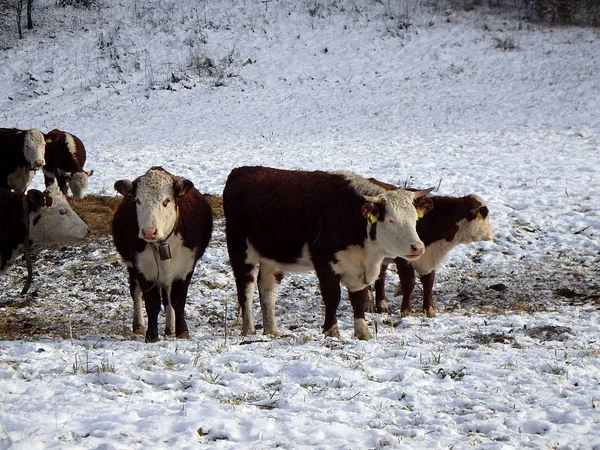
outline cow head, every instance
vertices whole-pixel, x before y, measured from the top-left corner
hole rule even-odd
[[[385,252],[387,257],[394,258],[398,256],[410,261],[418,259],[424,253],[425,247],[418,236],[416,230],[418,215],[415,202],[433,190],[431,188],[423,191],[410,191],[402,189],[387,191],[376,196],[364,196],[366,202],[362,208],[363,215],[372,227],[370,235],[378,240]]]
[[[175,177],[160,167],[153,167],[146,174],[138,178],[133,182],[126,180],[120,180],[115,183],[115,189],[124,196],[135,199],[138,225],[139,229],[139,237],[149,242],[157,242],[166,240],[177,226],[178,212],[177,203],[179,198],[187,194],[193,187],[193,183],[186,179]]]
[[[33,169],[37,169],[45,165],[45,139],[43,134],[38,129],[31,129],[25,132],[23,147],[23,153],[32,170]]]
[[[493,240],[495,234],[490,221],[489,210],[484,201],[479,197],[475,195],[470,195],[464,198],[468,200],[468,206],[469,210],[466,214],[465,218],[458,223],[458,229],[455,238],[456,241],[464,243],[472,242]]]
[[[74,198],[84,198],[88,183],[88,177],[93,175],[94,170],[71,173],[60,170],[62,169],[57,169],[57,173],[63,176],[68,184]]]
[[[33,243],[53,243],[62,242],[66,243],[82,240],[91,234],[88,227],[78,215],[72,210],[63,194],[56,185],[52,185],[43,192],[34,189],[27,192],[26,197],[29,213],[29,234],[30,238]]]

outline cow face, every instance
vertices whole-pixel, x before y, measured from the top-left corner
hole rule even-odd
[[[489,210],[485,203],[480,197],[474,195],[470,195],[465,198],[469,198],[471,208],[467,214],[467,216],[458,223],[458,229],[454,241],[462,243],[493,240],[495,234],[490,221]]]
[[[374,234],[372,229],[370,235],[378,240],[386,253],[386,257],[401,257],[409,261],[418,259],[425,252],[425,246],[417,235],[416,226],[418,214],[414,204],[416,200],[428,194],[433,189],[413,192],[402,189],[387,191],[375,197],[363,196],[367,202],[363,206],[363,214],[376,230]]]
[[[84,239],[91,233],[88,227],[82,220],[72,209],[68,204],[66,199],[57,186],[53,185],[46,189],[43,193],[37,190],[29,190],[26,195],[29,212],[29,236],[33,243],[54,243],[63,242],[65,243],[79,241]]]
[[[43,134],[39,130],[31,129],[25,132],[23,147],[23,153],[27,161],[32,169],[36,169],[45,165],[45,139]]]
[[[64,177],[70,188],[72,193],[73,197],[78,198],[83,198],[88,185],[88,177],[93,174],[93,170],[73,173],[65,172],[57,168],[57,172]]]
[[[174,177],[161,168],[152,168],[144,175],[132,182],[125,180],[115,182],[115,189],[122,194],[135,199],[140,238],[148,242],[157,242],[166,240],[171,234],[177,225],[178,214],[177,205],[177,198],[186,194],[193,186],[192,181]]]

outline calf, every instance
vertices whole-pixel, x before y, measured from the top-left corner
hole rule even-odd
[[[45,164],[43,168],[46,187],[52,184],[56,181],[62,192],[67,195],[70,186],[73,197],[80,198],[84,197],[88,182],[88,177],[93,174],[93,170],[87,171],[82,170],[86,160],[86,153],[85,148],[81,140],[76,136],[66,132],[55,129],[45,135]]]
[[[401,308],[401,317],[410,315],[412,308],[411,296],[415,285],[415,270],[423,286],[423,312],[428,317],[435,317],[435,308],[432,294],[435,272],[450,251],[459,244],[480,241],[493,240],[494,232],[489,219],[489,212],[488,208],[482,199],[474,195],[469,195],[464,197],[433,196],[427,197],[431,203],[432,209],[417,222],[417,232],[425,244],[425,252],[418,261],[408,262],[400,258],[394,259],[398,271],[403,298]],[[387,267],[393,260],[387,259],[383,262],[379,277],[375,284],[376,312],[389,312],[389,307],[385,295],[385,279]],[[397,189],[397,187],[370,179],[374,182],[387,189]]]
[[[340,282],[348,288],[354,314],[354,334],[360,339],[371,339],[364,317],[364,309],[367,292],[364,288],[374,282],[379,273],[384,257],[401,257],[411,261],[419,258],[424,252],[424,245],[416,234],[417,213],[414,204],[430,191],[410,192],[406,190],[388,191],[353,173],[339,173],[292,171],[261,167],[241,167],[233,170],[228,177],[223,194],[223,204],[226,221],[227,246],[236,283],[238,300],[242,311],[242,335],[255,334],[252,308],[254,285],[258,282],[264,334],[278,335],[274,312],[275,302],[279,284],[285,272],[315,270],[325,305],[325,319],[323,330],[327,336],[339,337],[336,312],[341,297]]]
[[[161,167],[154,167],[133,181],[123,180],[115,182],[115,189],[124,196],[115,213],[112,224],[114,243],[128,270],[130,293],[134,302],[133,323],[133,333],[144,334],[143,299],[148,319],[148,327],[146,331],[146,343],[159,341],[157,320],[162,299],[167,317],[165,331],[166,336],[174,333],[179,338],[189,338],[188,328],[185,320],[184,311],[188,289],[197,261],[203,254],[210,240],[213,226],[211,207],[204,196],[200,194],[191,181],[172,175]]]
[[[35,170],[41,167],[45,164],[44,156],[45,150],[44,136],[40,131],[35,129],[25,130],[0,128],[0,188],[8,188],[21,193],[25,191],[35,173]]]
[[[32,189],[25,194],[11,191],[6,189],[0,189],[0,273],[4,273],[24,251],[26,245],[63,242],[64,243],[82,240],[90,234],[89,228],[70,207],[66,199],[55,185],[42,192]]]

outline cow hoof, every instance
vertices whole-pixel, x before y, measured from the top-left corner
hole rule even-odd
[[[145,330],[143,325],[134,325],[132,329],[133,334],[135,335],[144,336],[145,334]]]
[[[327,337],[330,337],[340,339],[341,337],[339,331],[338,325],[336,324],[323,334]]]
[[[173,329],[168,328],[166,329],[165,330],[165,336],[172,336],[174,334],[172,330]],[[177,337],[179,337],[178,335]]]
[[[382,302],[378,302],[376,307],[377,313],[390,313],[389,305],[388,305],[387,301],[380,301]]]
[[[263,331],[263,335],[269,335],[275,337],[281,336],[277,328],[274,329],[269,331],[268,332],[265,328]]]
[[[187,330],[178,334],[176,335],[177,339],[191,339],[191,337],[188,331]]]
[[[424,309],[424,313],[426,317],[431,318],[435,317],[436,315],[435,310],[434,308],[430,308],[425,310]]]
[[[401,310],[400,316],[403,317],[407,317],[411,316],[411,311],[409,310]]]
[[[245,336],[252,335],[256,335],[256,331],[254,327],[248,327],[242,329],[242,335]]]
[[[148,334],[146,334],[145,341],[147,343],[154,343],[159,341],[159,340],[158,336],[151,336]]]

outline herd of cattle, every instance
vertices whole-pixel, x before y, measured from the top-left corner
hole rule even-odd
[[[477,196],[455,197],[429,195],[433,188],[422,190],[401,188],[347,172],[299,171],[260,167],[240,167],[232,170],[225,184],[223,199],[227,245],[242,317],[242,335],[256,334],[252,308],[255,289],[257,284],[264,334],[278,335],[275,304],[280,282],[286,272],[316,271],[325,307],[324,332],[326,336],[339,337],[336,313],[341,297],[341,285],[347,287],[354,315],[354,335],[360,339],[372,338],[364,317],[370,298],[370,285],[375,284],[376,312],[389,312],[384,285],[387,266],[393,262],[397,265],[402,293],[401,316],[410,314],[416,271],[423,285],[423,311],[429,318],[436,313],[432,293],[435,272],[451,249],[458,244],[493,239],[494,234],[485,202]],[[159,340],[158,319],[162,303],[165,310],[165,334],[183,338],[189,337],[184,311],[188,289],[196,265],[209,244],[213,226],[212,210],[208,202],[191,181],[171,174],[160,167],[153,167],[133,181],[118,180],[114,188],[124,196],[114,215],[112,225],[114,243],[128,270],[130,294],[133,300],[133,333],[144,334],[144,306],[148,322],[145,334],[147,343]],[[75,242],[86,238],[91,231],[69,206],[66,197],[70,187],[73,197],[83,197],[88,178],[94,171],[83,171],[86,155],[82,142],[71,134],[57,130],[44,134],[37,130],[0,129],[0,273],[4,272],[30,243]],[[27,188],[37,168],[42,168],[47,189],[43,192]]]

